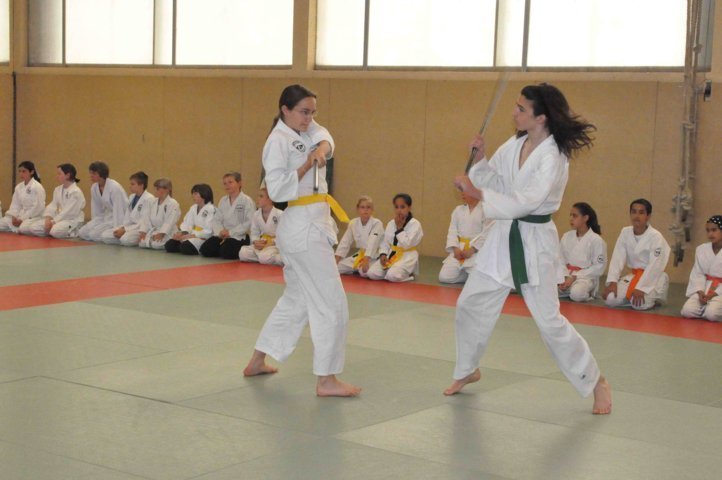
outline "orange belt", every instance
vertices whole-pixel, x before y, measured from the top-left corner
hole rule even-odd
[[[626,298],[631,301],[632,293],[636,288],[636,286],[644,273],[644,269],[632,269],[633,277],[630,283],[626,294]]]
[[[722,277],[714,277],[710,275],[706,275],[706,279],[712,282],[709,289],[706,295],[710,295],[717,292],[716,291],[717,287],[722,283]]]
[[[566,267],[570,272],[574,272],[582,270],[582,268],[580,267],[569,264],[567,264]]]

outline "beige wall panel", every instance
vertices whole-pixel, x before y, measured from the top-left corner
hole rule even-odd
[[[330,105],[329,88],[329,80],[313,80],[307,79],[302,82],[298,79],[244,79],[243,84],[243,103],[242,128],[243,136],[239,134],[242,144],[242,163],[244,182],[244,191],[255,199],[257,194],[260,181],[262,165],[262,150],[271,128],[272,122],[278,111],[278,103],[281,93],[286,86],[296,83],[301,83],[317,94],[317,105],[318,113],[316,120],[324,126],[328,126]]]
[[[331,102],[328,126],[336,142],[335,187],[334,195],[348,212],[351,217],[355,216],[355,204],[359,195],[368,194],[374,199],[377,217],[386,224],[393,216],[392,198],[397,193],[403,192],[411,195],[414,201],[412,209],[426,230],[427,219],[423,197],[423,177],[430,173],[424,171],[425,98],[426,83],[421,81],[332,80],[330,87]],[[424,254],[432,253],[424,241],[420,250]]]
[[[13,140],[12,119],[13,92],[12,89],[12,76],[8,74],[0,75],[0,200],[2,203],[3,212],[9,208],[11,201],[14,186],[12,184],[12,144]]]
[[[163,160],[161,174],[170,177],[174,185],[174,196],[179,202],[184,213],[191,205],[190,189],[195,183],[207,183],[213,188],[215,202],[224,194],[222,187],[222,175],[228,171],[241,169],[242,119],[242,80],[230,78],[169,78],[164,79],[164,97]]]
[[[665,237],[670,245],[674,249],[675,238],[668,228],[676,221],[671,209],[682,171],[681,149],[682,131],[681,126],[684,113],[683,88],[681,84],[665,84],[659,83],[658,88],[656,119],[655,144],[653,169],[651,173],[652,185],[652,192],[650,200],[654,208],[651,222]],[[684,262],[674,268],[674,250],[668,263],[667,271],[672,282],[686,283],[693,264],[693,255],[685,255]]]
[[[35,162],[41,175],[46,179],[44,185],[49,193],[55,186],[55,165],[68,162],[76,166],[87,201],[86,216],[90,214],[89,196],[90,188],[87,171],[90,162],[98,160],[106,162],[110,167],[112,177],[125,186],[129,175],[142,168],[152,175],[155,163],[162,153],[162,84],[160,79],[137,77],[130,78],[104,77],[54,77],[24,76],[19,90],[18,139],[18,160],[29,159]]]
[[[694,206],[695,214],[691,241],[685,257],[685,263],[693,261],[694,249],[700,244],[707,242],[705,231],[705,222],[711,215],[722,215],[722,177],[721,171],[722,134],[722,83],[714,83],[712,87],[712,96],[710,102],[703,102],[699,103],[698,143],[696,163],[694,167],[695,177],[693,182]]]

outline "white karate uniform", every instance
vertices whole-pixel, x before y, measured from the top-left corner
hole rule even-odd
[[[213,223],[213,235],[218,236],[222,229],[226,229],[230,232],[230,237],[240,241],[245,239],[250,230],[251,226],[252,217],[256,209],[254,201],[249,196],[241,191],[232,205],[230,202],[230,197],[226,195],[222,197],[216,209],[216,213]]]
[[[483,159],[471,168],[469,176],[474,186],[483,192],[482,205],[485,217],[496,220],[477,256],[476,267],[471,273],[457,302],[456,323],[457,360],[453,378],[461,379],[471,374],[478,366],[510,290],[514,288],[509,249],[509,234],[513,219],[519,219],[529,215],[545,215],[555,213],[559,208],[568,178],[568,160],[559,150],[551,135],[535,148],[519,169],[519,157],[526,135],[520,138],[513,137],[498,149],[490,161]],[[586,342],[559,311],[559,300],[557,295],[559,238],[553,221],[540,224],[519,221],[529,283],[520,286],[523,298],[539,329],[543,340],[561,370],[581,395],[585,397],[591,394],[600,376],[599,368]]]
[[[263,215],[260,208],[254,212],[251,224],[250,245],[242,246],[239,252],[239,260],[246,262],[257,262],[263,264],[277,265],[282,266],[283,262],[278,248],[275,242],[277,227],[283,211],[273,207],[269,213],[266,220],[263,219]],[[274,244],[267,246],[260,250],[258,250],[253,246],[253,242],[260,240],[262,236],[268,236],[274,238]]]
[[[664,271],[668,261],[671,249],[661,233],[649,225],[646,230],[641,236],[635,236],[632,226],[624,227],[617,240],[610,263],[607,279],[607,284],[617,282],[617,294],[612,293],[604,300],[609,307],[630,306],[636,310],[648,310],[659,304],[666,302],[669,284],[669,277]],[[644,269],[643,273],[635,288],[645,293],[644,303],[638,307],[633,305],[626,297],[629,285],[635,275],[629,274],[620,279],[620,277],[626,265],[631,269]]]
[[[178,230],[176,225],[180,217],[181,213],[180,207],[177,201],[168,195],[161,204],[159,199],[155,197],[151,200],[148,206],[145,210],[138,231],[146,234],[145,238],[138,243],[141,248],[151,248],[156,250],[160,250],[164,249],[165,244]],[[158,233],[164,234],[164,237],[158,241],[151,238]]]
[[[212,203],[207,203],[199,209],[197,204],[192,205],[181,223],[180,228],[182,232],[192,233],[195,237],[186,240],[192,243],[198,251],[204,242],[213,235],[212,227],[216,209]]]
[[[416,218],[412,218],[397,235],[395,233],[397,228],[394,220],[389,221],[386,227],[379,249],[379,255],[386,255],[388,260],[391,253],[395,236],[397,240],[397,246],[405,250],[411,249],[413,250],[403,252],[401,258],[393,263],[393,265],[385,269],[381,264],[380,260],[376,260],[370,267],[367,273],[367,277],[374,280],[380,280],[384,279],[393,282],[401,282],[412,280],[412,275],[418,274],[419,268],[419,254],[416,248],[420,243],[423,237],[423,231],[420,223]]]
[[[559,297],[568,297],[572,300],[578,302],[585,302],[594,298],[598,290],[599,278],[604,272],[607,262],[607,245],[600,235],[589,229],[582,237],[578,237],[575,229],[564,233],[560,242],[560,258],[565,270],[565,276],[573,276],[577,278],[567,291],[559,291]],[[569,266],[581,268],[572,270]]]
[[[132,194],[128,197],[128,201],[124,218],[121,226],[125,229],[125,233],[119,238],[116,238],[114,233],[119,227],[108,229],[101,234],[101,240],[107,244],[119,244],[123,246],[136,246],[139,244],[140,230],[140,224],[145,213],[149,209],[152,202],[156,197],[146,190],[141,195],[133,208],[133,201],[137,195]]]
[[[258,338],[256,349],[269,355],[279,361],[285,361],[293,351],[306,324],[310,324],[311,339],[314,345],[313,371],[318,377],[342,373],[345,359],[345,346],[348,317],[348,304],[335,261],[333,247],[337,240],[337,228],[330,215],[330,206],[326,203],[314,203],[306,206],[289,206],[280,218],[277,233],[277,242],[284,264],[285,291],[268,318]],[[296,170],[306,161],[309,153],[323,140],[329,142],[333,151],[334,143],[332,137],[324,127],[312,122],[306,132],[297,133],[279,120],[267,139],[263,152],[263,163],[266,173],[265,180],[270,198],[277,202],[288,201],[313,194],[314,170],[310,170],[299,180]],[[319,193],[328,193],[324,166],[318,169]]]
[[[439,275],[439,281],[443,283],[465,283],[469,273],[473,270],[478,252],[482,247],[490,228],[494,220],[485,220],[482,206],[478,204],[471,210],[468,205],[459,205],[453,210],[447,235],[446,250],[449,254],[443,262]],[[454,247],[464,250],[466,247],[475,249],[477,253],[461,262],[454,255]],[[461,240],[468,239],[468,243]]]
[[[99,183],[94,183],[91,187],[91,220],[81,228],[79,234],[80,238],[90,241],[102,241],[102,233],[109,229],[116,229],[123,225],[128,199],[126,192],[118,182],[112,179],[107,178],[101,195]]]
[[[32,178],[27,183],[21,182],[17,184],[14,190],[10,207],[6,212],[4,217],[0,218],[0,231],[9,231],[17,233],[20,228],[13,225],[13,217],[17,218],[23,222],[34,219],[38,219],[42,220],[42,214],[45,208],[46,193],[41,183]]]
[[[337,264],[340,274],[351,274],[358,272],[364,275],[364,273],[353,267],[359,254],[363,248],[365,258],[367,256],[372,264],[378,257],[378,252],[379,246],[384,234],[384,229],[381,220],[374,217],[370,217],[365,225],[362,224],[361,219],[357,217],[351,220],[335,251],[335,256],[343,258]],[[350,249],[354,243],[358,250],[354,255],[349,256]]]
[[[722,278],[722,251],[714,253],[711,242],[708,242],[697,247],[695,254],[695,262],[689,278],[686,294],[689,298],[685,303],[681,311],[682,316],[689,318],[701,318],[718,322],[722,321],[722,282],[715,289],[717,295],[713,297],[705,304],[701,304],[697,292],[702,291],[708,293],[713,282],[707,279],[707,276]]]
[[[62,184],[55,188],[52,201],[44,210],[42,218],[29,219],[22,224],[20,228],[20,233],[29,235],[42,236],[46,235],[44,227],[45,217],[49,217],[53,220],[54,224],[49,233],[53,238],[72,238],[78,236],[78,231],[83,223],[84,219],[85,198],[83,193],[77,185],[77,183],[73,183],[66,189]]]

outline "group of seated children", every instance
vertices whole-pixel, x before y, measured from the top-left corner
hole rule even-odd
[[[362,196],[357,203],[358,217],[351,220],[335,252],[338,269],[341,274],[350,274],[357,273],[363,277],[375,280],[387,280],[391,282],[403,282],[413,280],[419,269],[419,255],[417,248],[423,237],[423,230],[420,223],[411,213],[412,199],[409,194],[399,193],[393,197],[395,216],[388,223],[384,231],[381,221],[373,217],[373,203],[370,197]],[[353,242],[358,250],[353,256],[348,255]]]
[[[156,196],[147,191],[148,177],[144,172],[137,172],[130,176],[129,197],[118,182],[109,177],[109,167],[104,162],[92,162],[89,167],[89,174],[93,183],[91,187],[91,221],[84,223],[85,196],[78,186],[77,170],[71,163],[57,166],[57,178],[59,185],[55,188],[52,202],[45,207],[45,192],[32,162],[22,162],[18,169],[21,182],[16,186],[11,207],[0,221],[0,231],[9,231],[29,235],[62,238],[78,237],[85,240],[190,254],[275,264],[282,264],[274,242],[275,230],[280,212],[274,208],[264,188],[260,191],[258,212],[252,199],[241,191],[241,175],[234,171],[223,176],[223,184],[227,195],[221,198],[217,209],[213,204],[213,191],[207,184],[194,185],[191,191],[193,203],[178,229],[176,225],[181,214],[178,202],[172,198],[172,182],[166,178],[157,179],[154,183]]]
[[[223,176],[223,184],[226,194],[215,207],[212,188],[206,184],[195,184],[191,190],[193,204],[177,228],[181,208],[172,195],[172,182],[165,177],[154,181],[155,196],[147,191],[148,177],[143,171],[130,176],[129,197],[120,184],[109,177],[109,168],[104,162],[93,162],[89,167],[91,181],[91,220],[84,224],[85,197],[77,185],[77,171],[71,163],[57,166],[57,185],[51,202],[45,207],[45,192],[32,162],[24,161],[17,168],[21,181],[15,188],[11,205],[0,220],[0,230],[30,235],[63,238],[79,237],[85,240],[228,259],[282,265],[281,255],[275,244],[276,229],[283,211],[276,209],[263,184],[257,197],[258,209],[251,198],[242,192],[241,175],[234,171]],[[358,274],[369,279],[402,282],[413,280],[419,269],[418,247],[423,237],[422,225],[411,213],[412,197],[400,192],[393,199],[395,214],[384,230],[380,220],[373,217],[373,201],[364,195],[357,202],[358,217],[352,219],[335,252],[340,274]],[[622,229],[613,252],[602,297],[609,307],[629,306],[637,310],[647,310],[666,301],[670,278],[665,272],[671,249],[661,233],[649,224],[653,206],[646,199],[636,199],[630,205],[630,225]],[[599,290],[599,280],[607,265],[607,250],[595,212],[589,204],[581,202],[573,205],[570,214],[570,229],[560,239],[558,296],[581,302],[593,299]],[[698,246],[686,293],[688,299],[681,310],[684,317],[722,321],[722,216],[712,216],[705,225],[709,243]],[[439,281],[445,283],[464,283],[474,265],[474,261],[494,221],[485,218],[479,201],[462,194],[464,202],[453,211],[446,241],[447,256],[439,274]],[[353,244],[358,250],[349,256]],[[622,277],[626,267],[631,271]]]

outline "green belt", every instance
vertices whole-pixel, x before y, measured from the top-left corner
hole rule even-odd
[[[519,221],[539,224],[551,222],[551,214],[545,215],[529,215],[525,217],[513,220],[509,235],[509,244],[511,268],[512,276],[516,291],[521,295],[521,285],[528,283],[524,251],[522,239],[518,223]]]

